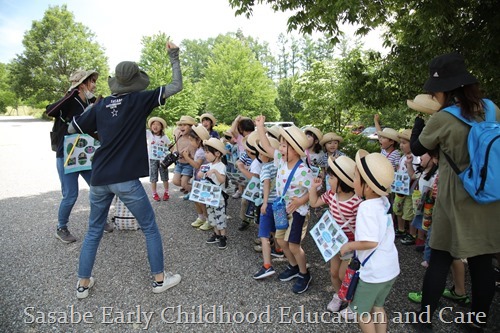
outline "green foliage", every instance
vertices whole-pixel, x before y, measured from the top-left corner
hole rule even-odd
[[[16,57],[11,64],[11,86],[15,93],[21,98],[36,106],[43,101],[53,101],[62,97],[70,86],[69,76],[78,69],[96,69],[100,74],[100,78],[107,78],[109,71],[102,47],[95,40],[95,35],[86,27],[80,23],[74,21],[74,15],[68,11],[66,5],[61,6],[49,7],[41,21],[33,21],[31,30],[26,32],[23,39],[24,52]],[[105,95],[109,92],[106,79],[100,79],[97,83],[97,93]]]
[[[280,121],[292,121],[297,125],[301,124],[295,115],[300,115],[303,110],[301,103],[293,97],[292,93],[292,89],[297,78],[298,77],[291,77],[280,80],[279,84],[277,88],[277,96],[275,104],[279,111],[281,115]]]
[[[356,153],[360,148],[366,150],[371,153],[374,152],[380,152],[380,146],[378,141],[370,140],[362,135],[358,135],[351,133],[342,134],[344,141],[340,146],[340,150],[348,156],[354,160]]]
[[[211,112],[219,121],[230,124],[238,114],[244,115],[253,118],[260,114],[264,114],[269,120],[275,120],[279,118],[279,113],[274,103],[276,96],[274,84],[266,75],[266,69],[257,61],[253,52],[246,44],[239,40],[227,38],[215,45],[213,52],[213,58],[209,59],[208,66],[205,71],[205,75],[201,83],[201,93],[205,106],[205,111]]]
[[[171,80],[172,74],[171,66],[166,46],[169,37],[165,33],[160,33],[156,35],[143,37],[142,41],[143,47],[140,60],[139,65],[150,77],[150,84],[148,89],[151,89],[168,84]],[[183,115],[197,116],[200,105],[200,96],[195,85],[190,80],[183,78],[183,90],[179,93],[171,97],[167,100],[166,104],[153,111],[152,115],[161,117],[167,121],[167,124],[174,124]],[[182,58],[182,52],[180,56]]]
[[[17,100],[15,95],[13,91],[11,91],[9,86],[8,79],[8,72],[7,67],[4,63],[0,63],[0,114],[5,113],[8,106],[17,106]]]

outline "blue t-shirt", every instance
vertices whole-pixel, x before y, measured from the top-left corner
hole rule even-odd
[[[88,111],[73,120],[74,127],[86,133],[97,131],[101,145],[94,155],[92,167],[91,185],[98,186],[113,184],[132,180],[149,175],[148,155],[145,131],[146,119],[155,107],[165,104],[165,100],[162,96],[164,87],[160,87],[155,90],[149,90],[118,95],[112,95],[103,99]]]

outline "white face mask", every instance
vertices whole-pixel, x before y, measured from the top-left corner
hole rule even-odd
[[[87,100],[89,100],[93,98],[94,96],[94,94],[88,90],[85,91],[85,96]]]

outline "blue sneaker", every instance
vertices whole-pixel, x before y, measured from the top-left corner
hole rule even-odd
[[[264,278],[272,275],[275,274],[275,271],[273,267],[272,266],[267,269],[266,268],[262,266],[260,270],[256,273],[253,276],[254,279],[259,280],[257,279],[262,279]]]
[[[279,275],[279,279],[282,281],[289,281],[299,276],[299,269],[298,265],[294,266],[288,265],[285,271],[284,271],[280,274]]]
[[[299,273],[298,277],[292,289],[293,293],[300,294],[306,291],[307,291],[309,285],[312,279],[311,275],[310,275],[309,271],[305,274]]]

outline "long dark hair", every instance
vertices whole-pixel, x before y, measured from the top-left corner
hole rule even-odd
[[[475,84],[467,85],[460,87],[448,92],[444,92],[445,96],[445,106],[457,105],[460,107],[462,116],[469,120],[473,120],[474,116],[481,115],[484,110],[485,105],[482,99],[482,93],[478,83]]]

